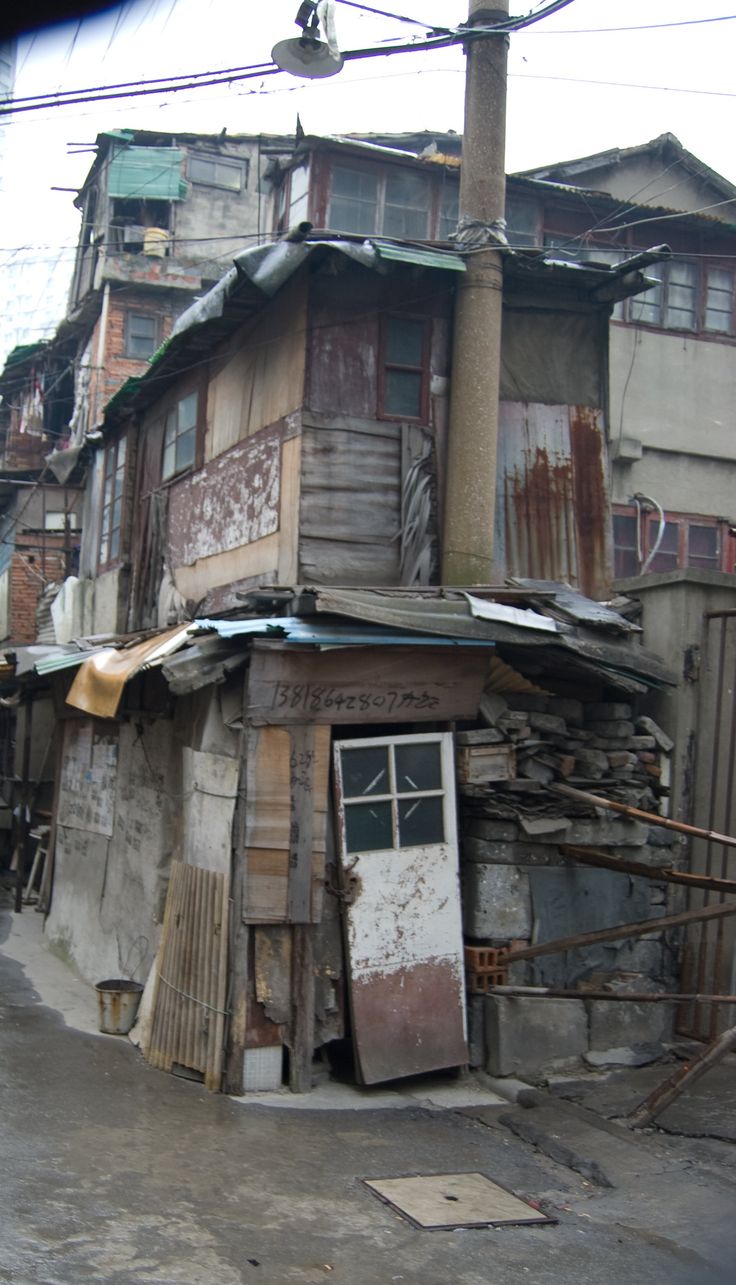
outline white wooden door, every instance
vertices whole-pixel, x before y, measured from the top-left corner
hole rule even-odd
[[[338,741],[334,746],[338,808],[340,857],[345,887],[352,889],[352,903],[345,905],[353,1035],[359,1077],[367,1084],[463,1064],[467,1061],[462,933],[456,824],[452,736],[442,733]]]

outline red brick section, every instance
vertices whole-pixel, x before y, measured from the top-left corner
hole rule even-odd
[[[102,372],[95,371],[91,384],[91,424],[101,422],[105,405],[129,377],[144,374],[149,365],[148,360],[128,357],[125,351],[125,318],[129,311],[155,316],[158,322],[158,345],[169,337],[175,320],[192,300],[188,294],[183,298],[155,295],[149,290],[140,290],[127,286],[119,291],[110,293]],[[93,332],[91,350],[92,363],[96,361],[99,343],[99,320]]]
[[[65,579],[66,565],[63,535],[45,533],[45,540],[40,532],[30,531],[16,534],[16,547],[11,560],[8,631],[9,637],[16,644],[32,644],[36,638],[36,609],[41,592],[47,583],[60,583]]]

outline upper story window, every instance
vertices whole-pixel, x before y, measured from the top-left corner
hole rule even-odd
[[[674,513],[665,513],[665,524],[660,533],[660,519],[649,512],[638,515],[634,508],[621,506],[614,511],[613,522],[615,577],[622,578],[639,575],[648,558],[653,555],[646,571],[654,573],[689,568],[708,570],[731,570],[733,561],[732,540],[729,534],[728,524],[716,518]]]
[[[193,466],[196,454],[197,423],[198,411],[198,396],[195,391],[179,400],[166,412],[164,424],[164,437],[162,475],[164,481]]]
[[[506,197],[505,212],[507,227],[506,231],[509,244],[514,248],[536,247],[539,243],[540,229],[540,208],[537,202],[519,197],[512,193],[508,193]]]
[[[126,454],[126,439],[123,437],[105,448],[103,468],[103,495],[98,562],[99,567],[104,568],[120,558],[122,534]]]
[[[734,288],[734,270],[706,265],[703,327],[706,331],[725,334],[734,334],[736,330],[734,323],[734,306],[736,292]]]
[[[429,363],[429,322],[425,319],[397,316],[382,317],[381,336],[381,357],[379,373],[379,417],[385,419],[426,422],[428,411]]]
[[[392,168],[383,172],[379,170],[347,165],[333,165],[332,170],[328,222],[328,226],[336,231],[357,233],[366,235],[377,234],[406,239],[426,239],[429,235],[430,212],[432,200],[432,189],[429,176],[407,169]]]
[[[443,185],[440,201],[438,237],[441,240],[447,240],[456,233],[459,217],[459,185],[456,181]]]
[[[666,263],[654,264],[647,268],[647,275],[657,280],[658,285],[631,300],[629,314],[631,321],[647,323],[659,327],[682,330],[696,330],[698,321],[698,273],[696,264],[675,260]]]
[[[202,153],[189,153],[187,161],[187,174],[190,181],[194,183],[222,188],[238,192],[247,187],[248,165],[247,160]]]
[[[151,356],[157,349],[159,342],[159,320],[157,315],[130,311],[125,314],[125,355],[130,358],[145,359]]]

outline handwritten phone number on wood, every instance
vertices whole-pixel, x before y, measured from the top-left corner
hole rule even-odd
[[[440,697],[424,689],[376,691],[364,689],[347,693],[341,688],[305,683],[276,682],[272,710],[284,713],[288,711],[317,715],[324,713],[343,714],[350,711],[358,715],[379,712],[390,714],[400,711],[408,713],[436,711],[440,704]]]

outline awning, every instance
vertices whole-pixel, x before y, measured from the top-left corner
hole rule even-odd
[[[465,262],[457,252],[430,248],[413,246],[399,243],[374,240],[372,243],[380,259],[408,263],[423,267],[464,272],[466,268]]]
[[[184,153],[179,148],[129,146],[120,148],[109,161],[107,179],[108,194],[111,198],[176,201],[184,199],[187,193],[187,187],[181,176]]]

